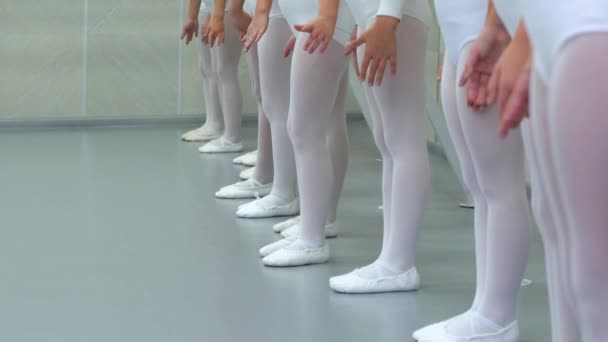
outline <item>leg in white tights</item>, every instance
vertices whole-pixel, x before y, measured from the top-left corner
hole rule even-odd
[[[288,131],[294,147],[301,204],[301,235],[290,245],[264,258],[264,264],[272,266],[295,266],[325,262],[329,259],[329,252],[325,241],[324,230],[331,206],[334,174],[330,148],[326,141],[343,74],[345,73],[347,60],[344,56],[342,45],[332,40],[324,54],[308,54],[303,47],[307,35],[303,34],[297,40],[292,61],[291,74],[290,105],[288,125]]]
[[[225,127],[223,136],[201,147],[199,151],[205,153],[234,152],[239,152],[242,150],[241,135],[241,122],[242,98],[238,76],[238,70],[242,49],[238,33],[232,25],[226,25],[224,43],[211,49],[213,64],[215,68],[218,79],[220,96]]]
[[[491,107],[480,113],[473,112],[467,105],[465,88],[458,87],[456,81],[462,73],[470,45],[466,45],[461,53],[457,67],[449,63],[446,57],[442,82],[442,95],[448,128],[453,139],[466,182],[475,204],[477,276],[478,286],[471,310],[440,324],[438,331],[431,328],[424,332],[417,332],[419,341],[450,341],[456,338],[475,338],[480,341],[516,341],[518,333],[516,318],[517,299],[521,281],[526,267],[530,241],[530,220],[525,189],[525,182],[522,138],[520,132],[513,132],[507,140],[501,140],[497,135],[498,119],[497,107]],[[472,173],[476,179],[470,179]]]
[[[287,121],[289,109],[289,99],[291,58],[284,58],[282,52],[292,33],[287,22],[283,19],[276,18],[270,20],[268,30],[258,45],[258,49],[260,57],[260,71],[263,106],[272,131],[272,146],[274,158],[274,179],[271,193],[267,196],[240,207],[237,213],[238,217],[248,217],[253,218],[292,215],[299,211],[299,205],[297,200],[296,171],[293,147],[287,131]]]
[[[384,234],[382,250],[378,260],[372,264],[347,275],[330,279],[330,286],[336,291],[349,293],[401,291],[418,289],[419,281],[415,268],[416,243],[426,205],[430,181],[429,163],[426,142],[425,121],[424,68],[427,31],[424,25],[416,19],[406,17],[401,21],[398,31],[398,75],[392,76],[388,71],[381,87],[365,88],[372,115],[374,139],[382,155],[383,167]]]
[[[567,233],[565,229],[565,218],[558,191],[554,160],[550,146],[547,118],[548,89],[538,75],[533,75],[531,87],[531,116],[529,127],[524,126],[528,148],[528,157],[531,175],[533,212],[543,239],[547,272],[553,341],[560,342],[581,340],[578,326],[575,315],[571,283],[567,276],[570,272],[570,257],[566,246],[567,240]]]
[[[608,184],[605,180],[608,166],[608,155],[606,151],[606,130],[608,126],[608,118],[606,114],[608,86],[605,81],[608,76],[608,64],[604,58],[608,50],[608,33],[596,33],[581,36],[567,43],[559,54],[548,96],[548,115],[547,119],[552,153],[555,158],[555,168],[562,205],[566,212],[567,249],[571,267],[567,276],[571,282],[575,307],[576,320],[579,324],[581,341],[608,341],[608,326],[605,319],[605,313],[608,306],[608,267],[606,263],[608,257]]]
[[[253,93],[256,99],[258,110],[258,121],[257,158],[255,171],[252,179],[262,184],[267,184],[272,182],[273,178],[273,149],[271,135],[271,128],[263,107],[263,99],[261,90],[260,65],[260,59],[259,46],[254,46],[247,55],[247,60],[251,76]]]
[[[258,105],[258,147],[256,167],[253,176],[248,179],[222,188],[216,193],[216,197],[221,198],[231,199],[254,198],[260,196],[265,196],[269,194],[272,187],[273,171],[273,161],[271,137],[270,126],[262,107],[262,101],[260,87],[258,50],[256,45],[250,51],[247,57],[252,83],[252,89]]]
[[[224,126],[223,122],[222,111],[217,76],[212,63],[211,48],[199,40],[198,57],[198,67],[202,77],[203,90],[206,113],[206,117],[205,124],[201,127],[195,130],[190,131],[182,136],[183,140],[188,141],[202,141],[214,139],[221,135]],[[209,12],[201,12],[199,15],[199,21],[203,26],[209,18]]]
[[[349,143],[345,107],[346,95],[348,88],[348,73],[345,73],[340,84],[330,124],[327,140],[329,146],[333,168],[333,176],[332,199],[328,219],[328,223],[332,223],[336,221],[337,217],[337,210],[343,187],[348,164],[349,152]]]
[[[336,223],[337,215],[337,210],[347,170],[349,153],[349,143],[346,118],[345,105],[346,94],[349,82],[349,76],[346,72],[341,81],[331,122],[331,126],[328,133],[327,142],[330,149],[333,168],[334,181],[333,181],[331,206],[325,230],[325,236],[329,238],[338,236],[338,228]],[[278,224],[273,227],[274,230],[281,233],[286,238],[300,233],[300,216]]]
[[[286,21],[281,18],[270,19],[268,30],[258,45],[260,60],[261,85],[264,109],[272,131],[272,142],[273,153],[276,157],[272,195],[282,199],[284,203],[292,202],[296,197],[296,173],[293,147],[287,131],[287,122],[289,107],[289,99],[291,58],[284,58],[282,52],[291,35],[291,31]]]

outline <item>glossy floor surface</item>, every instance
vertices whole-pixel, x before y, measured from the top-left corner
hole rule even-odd
[[[464,311],[471,302],[474,289],[473,211],[457,207],[463,193],[444,158],[432,154],[432,193],[418,248],[418,265],[424,285],[417,293],[349,296],[332,293],[328,288],[328,278],[372,261],[379,251],[381,238],[380,165],[369,131],[361,121],[352,121],[351,127],[351,162],[339,214],[341,237],[331,242],[333,256],[330,264],[293,269],[269,269],[260,264],[257,248],[278,238],[269,227],[279,220],[241,220],[233,215],[240,201],[217,201],[212,194],[221,186],[234,182],[240,170],[230,162],[234,155],[200,156],[196,145],[179,142],[179,135],[190,127],[140,127],[0,132],[0,153],[3,157],[0,181],[0,273],[0,340],[15,342],[241,342],[324,342],[396,342],[411,341],[411,333],[418,327]],[[535,238],[528,274],[535,284],[522,288],[521,322],[523,342],[549,342],[548,313],[541,243]],[[255,126],[244,129],[249,149],[255,146]]]

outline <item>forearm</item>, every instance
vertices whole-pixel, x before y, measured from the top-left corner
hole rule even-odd
[[[512,43],[517,45],[523,51],[525,51],[529,58],[531,56],[532,48],[530,43],[529,38],[525,24],[523,20],[521,20],[514,35],[512,39]]]
[[[320,0],[320,4],[318,15],[322,17],[335,18],[337,18],[338,14],[339,6],[339,0]]]
[[[258,0],[256,6],[256,11],[255,16],[260,15],[269,16],[270,11],[272,6],[273,0]]]
[[[496,10],[492,0],[490,0],[488,7],[488,13],[486,18],[485,27],[494,31],[506,40],[510,39],[509,33],[504,24],[502,20],[498,14]]]
[[[230,13],[233,13],[242,11],[244,6],[245,0],[231,0],[230,2],[229,9],[228,9]]]
[[[190,18],[198,18],[198,14],[200,10],[201,4],[201,0],[191,0],[189,1],[188,16]]]
[[[225,9],[226,9],[225,4],[226,6],[226,0],[214,0],[214,11],[213,15],[217,17],[222,18],[224,17]]]

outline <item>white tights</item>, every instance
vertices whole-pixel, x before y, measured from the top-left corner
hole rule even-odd
[[[269,25],[266,33],[258,44],[261,92],[263,106],[272,134],[272,153],[274,157],[274,175],[273,188],[271,194],[287,203],[291,202],[297,197],[296,170],[293,147],[287,131],[287,122],[289,110],[290,94],[290,80],[291,58],[283,58],[283,50],[291,35],[290,27],[283,18],[274,18],[269,20]]]
[[[267,184],[273,181],[273,157],[271,137],[271,131],[270,124],[264,111],[261,92],[260,77],[260,66],[259,47],[255,44],[247,55],[247,60],[250,72],[250,76],[252,81],[252,90],[255,97],[258,109],[258,120],[257,159],[253,179],[262,184]]]
[[[522,139],[520,131],[513,132],[505,141],[498,137],[497,129],[499,120],[496,106],[476,114],[468,107],[466,99],[466,89],[458,86],[457,81],[463,70],[470,48],[470,43],[461,50],[458,66],[451,64],[447,55],[444,63],[441,87],[443,105],[447,123],[460,163],[465,183],[473,199],[475,207],[475,215],[474,219],[477,280],[477,287],[472,310],[499,326],[506,326],[515,320],[518,293],[526,266],[529,251],[531,222],[528,207],[528,202],[525,189],[524,156]],[[470,335],[468,323],[455,320],[448,327],[451,333],[457,335]]]
[[[605,320],[605,311],[608,306],[608,224],[608,184],[605,180],[608,158],[605,147],[608,119],[606,115],[608,87],[604,80],[608,75],[608,64],[604,58],[608,50],[608,33],[585,34],[567,43],[559,53],[549,88],[535,75],[532,84],[532,102],[531,125],[534,142],[534,155],[541,189],[547,197],[550,208],[548,217],[553,221],[539,219],[545,245],[549,275],[551,309],[554,341],[603,341],[608,339],[608,326]]]
[[[231,25],[225,25],[225,38],[224,43],[211,49],[212,64],[218,81],[220,102],[223,114],[225,130],[224,131],[224,138],[232,142],[241,142],[241,123],[242,97],[239,83],[238,72],[239,62],[242,52],[242,47],[238,31]]]
[[[373,121],[373,135],[377,146],[382,155],[383,171],[382,182],[384,225],[383,243],[382,250],[377,262],[394,273],[404,272],[415,266],[416,242],[426,206],[430,182],[430,171],[428,155],[425,122],[425,84],[424,72],[427,31],[425,26],[415,18],[404,17],[399,25],[397,34],[398,42],[397,53],[398,72],[395,77],[387,70],[382,85],[370,88],[364,84],[365,91]],[[363,47],[358,52],[360,56],[363,52]]]
[[[347,59],[344,55],[344,47],[333,39],[323,54],[308,54],[303,48],[307,35],[302,33],[297,40],[292,59],[289,116],[287,127],[294,148],[301,205],[301,239],[312,245],[320,246],[325,243],[324,228],[332,210],[336,206],[344,176],[339,177],[338,173],[345,172],[346,157],[348,144],[346,135],[344,107],[344,98],[339,98],[340,88],[346,88],[348,83],[345,79]],[[344,150],[337,152],[337,145]],[[333,134],[336,137],[334,141],[330,138]],[[331,152],[335,147],[336,152]],[[335,164],[341,164],[338,168]]]
[[[204,98],[206,110],[206,120],[204,125],[213,131],[221,131],[224,125],[222,115],[222,110],[219,92],[218,79],[213,64],[211,49],[210,47],[199,40],[198,59],[198,66],[203,80]],[[210,12],[201,12],[199,15],[199,21],[203,26],[209,19]]]

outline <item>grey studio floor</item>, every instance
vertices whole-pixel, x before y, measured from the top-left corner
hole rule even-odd
[[[351,160],[339,214],[341,237],[330,242],[333,255],[330,264],[293,269],[272,269],[263,267],[257,253],[258,248],[277,239],[269,227],[279,219],[245,220],[235,218],[235,208],[244,201],[216,201],[213,191],[236,180],[240,169],[230,162],[235,155],[201,156],[197,151],[198,144],[181,143],[178,136],[190,127],[130,127],[33,130],[2,130],[0,136],[2,161],[0,183],[0,341],[26,342],[212,342],[411,341],[411,333],[418,327],[464,311],[471,302],[474,289],[474,268],[472,211],[457,207],[463,194],[446,161],[440,155],[432,154],[432,192],[418,247],[418,266],[424,283],[419,292],[375,295],[340,295],[328,290],[328,278],[371,262],[378,254],[381,238],[380,185],[380,163],[369,131],[362,121],[350,121]],[[535,284],[523,288],[520,309],[522,341],[550,341],[546,287],[541,244],[536,233],[527,275]],[[248,149],[254,148],[255,128],[249,124],[244,130]]]

